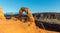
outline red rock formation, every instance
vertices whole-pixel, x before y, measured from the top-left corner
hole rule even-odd
[[[34,19],[31,13],[29,11],[27,8],[21,8],[21,10],[19,11],[19,19],[17,20],[10,19],[10,20],[4,20],[5,19],[4,14],[1,12],[2,15],[0,15],[0,17],[2,17],[2,20],[0,20],[0,33],[57,33],[57,32],[46,31],[48,30],[41,29],[36,26],[34,22]],[[27,13],[28,19],[27,19],[28,21],[26,21],[26,23],[23,23],[23,21],[21,21],[22,18],[21,18],[22,12],[24,12],[25,11]],[[1,11],[1,10],[0,10]]]
[[[31,13],[28,8],[21,8],[21,10],[19,12],[19,17],[21,21],[23,19],[21,17],[23,16],[21,16],[23,12],[27,12],[26,13],[28,17],[27,18],[28,21],[33,22],[34,22],[34,19]]]
[[[5,19],[5,17],[2,11],[2,8],[0,6],[0,17],[1,21],[3,19]]]

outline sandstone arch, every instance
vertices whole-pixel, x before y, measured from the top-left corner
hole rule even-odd
[[[34,22],[34,19],[31,13],[28,8],[22,7],[19,11],[19,19],[22,20],[21,16],[22,18],[21,14],[22,15],[23,12],[27,12],[26,13],[28,17],[27,20],[31,22]]]

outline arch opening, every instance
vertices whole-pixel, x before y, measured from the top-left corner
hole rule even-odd
[[[23,22],[26,22],[28,17],[26,12],[25,11],[21,13],[23,14],[21,16],[23,17],[21,17]]]

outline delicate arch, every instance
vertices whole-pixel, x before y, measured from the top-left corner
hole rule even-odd
[[[20,9],[19,14],[19,19],[22,20],[21,16],[22,18],[21,14],[22,15],[23,12],[27,12],[26,13],[28,17],[27,20],[31,22],[34,22],[34,19],[32,15],[28,9],[28,8],[23,7],[23,8]]]

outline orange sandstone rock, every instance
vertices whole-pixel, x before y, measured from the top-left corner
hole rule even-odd
[[[0,19],[3,19],[1,20],[0,21],[0,33],[60,33],[58,32],[53,32],[42,29],[38,28],[35,24],[34,19],[32,15],[28,9],[29,8],[21,8],[21,10],[19,12],[19,18],[18,16],[17,20],[12,19],[8,20],[3,20],[5,19],[4,15],[1,10],[1,7],[0,10],[1,12],[0,13],[3,15],[0,15]],[[24,23],[24,20],[23,22],[21,16],[23,11],[24,12],[25,11],[26,12],[28,17],[26,23]]]
[[[5,19],[4,15],[2,11],[2,8],[0,6],[0,17],[1,21],[3,19]]]

